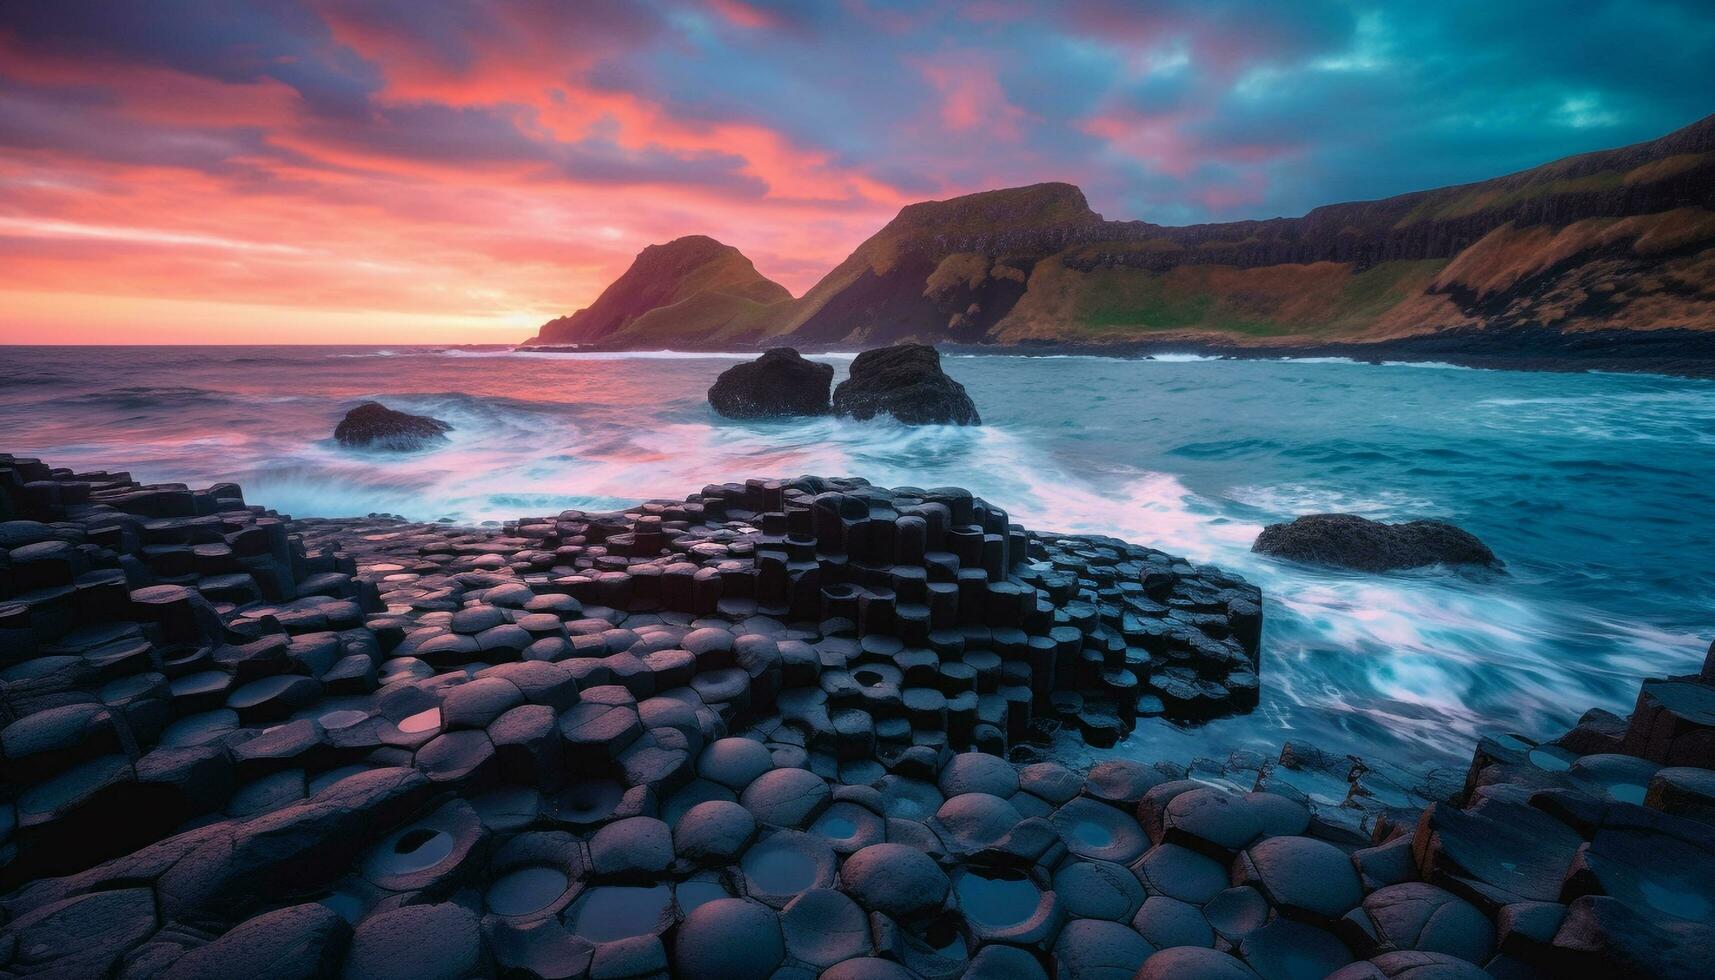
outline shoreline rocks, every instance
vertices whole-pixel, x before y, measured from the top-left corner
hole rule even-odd
[[[736,365],[722,372],[708,391],[708,401],[717,413],[727,418],[746,419],[828,415],[831,411],[830,394],[834,370],[831,365],[805,360],[793,347],[777,347],[765,351],[757,360]]]
[[[334,437],[341,444],[350,447],[402,452],[420,449],[432,443],[445,441],[445,433],[453,430],[450,424],[434,418],[407,413],[391,409],[377,402],[362,403],[348,411],[335,428]]]
[[[1468,772],[1421,779],[1298,743],[1179,766],[1113,758],[1079,770],[1055,760],[1051,735],[1077,729],[1091,742],[1124,736],[1123,698],[1169,706],[1161,684],[1207,697],[1219,685],[1230,710],[1255,667],[1261,596],[1238,580],[1115,539],[1037,534],[1009,524],[1000,508],[953,488],[884,490],[850,479],[751,480],[605,515],[572,511],[475,529],[386,518],[294,520],[246,503],[236,487],[141,486],[122,473],[79,473],[0,454],[0,487],[19,509],[0,529],[0,940],[15,973],[244,977],[290,952],[306,971],[330,975],[727,976],[1384,976],[1697,975],[1715,952],[1715,651],[1701,674],[1647,683],[1630,721],[1595,712],[1555,743],[1502,734],[1479,741]]]
[[[933,347],[920,344],[900,344],[894,346],[863,351],[853,360],[848,378],[835,389],[832,402],[834,414],[864,420],[887,414],[906,425],[981,425],[980,415],[963,386],[945,374],[941,367],[939,354]]]
[[[1438,564],[1498,569],[1504,564],[1475,536],[1451,524],[1434,520],[1420,520],[1390,525],[1349,514],[1316,514],[1301,516],[1288,523],[1269,525],[1259,535],[1252,547],[1253,552],[1293,561],[1365,571],[1380,572],[1424,567]]]

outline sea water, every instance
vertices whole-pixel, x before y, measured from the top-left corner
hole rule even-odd
[[[1641,678],[1696,670],[1715,625],[1715,382],[1639,375],[1527,373],[1342,362],[986,356],[946,357],[946,370],[966,386],[985,419],[981,428],[917,427],[829,418],[739,423],[712,414],[705,389],[744,355],[517,353],[463,348],[9,348],[0,353],[0,451],[37,455],[58,466],[124,468],[143,481],[240,482],[249,500],[301,517],[383,513],[475,523],[582,508],[613,508],[751,476],[858,475],[882,485],[966,485],[1032,528],[1110,534],[1238,571],[1265,591],[1261,705],[1253,714],[1189,728],[1149,721],[1110,754],[1181,761],[1298,740],[1401,765],[1464,764],[1478,731],[1510,731],[1551,738],[1593,705],[1625,713]],[[1386,520],[1446,518],[1479,535],[1508,565],[1503,575],[1437,569],[1379,575],[1292,566],[1250,553],[1264,524],[1331,510]],[[330,436],[343,412],[365,398],[453,424],[445,446],[400,456],[343,449]],[[819,356],[843,379],[852,354]]]

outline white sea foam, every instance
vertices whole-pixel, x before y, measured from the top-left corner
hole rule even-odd
[[[1380,366],[1457,370],[1479,370],[1468,366],[1436,361],[1381,361]]]
[[[471,350],[451,349],[440,352],[447,356],[465,358],[530,358],[560,360],[605,361],[660,360],[754,360],[761,352],[680,351],[667,349],[651,351],[603,351],[539,350],[524,348],[496,350]],[[855,356],[843,354],[826,354],[817,356],[837,358]]]
[[[427,347],[283,356],[279,367],[234,369],[172,352],[80,353],[31,368],[85,381],[73,395],[0,385],[0,427],[16,433],[14,447],[65,466],[130,468],[141,480],[239,481],[251,501],[299,516],[345,516],[378,511],[471,523],[682,497],[706,484],[762,475],[861,475],[883,485],[969,486],[1033,529],[1108,534],[1241,573],[1265,591],[1264,700],[1254,714],[1184,730],[1154,722],[1112,752],[1146,758],[1223,753],[1240,746],[1275,752],[1285,737],[1370,756],[1468,758],[1470,733],[1499,726],[1541,735],[1563,727],[1590,704],[1623,710],[1640,676],[1685,671],[1702,652],[1695,609],[1711,583],[1709,506],[1694,477],[1715,468],[1715,384],[1674,379],[1506,373],[1368,371],[1364,366],[1224,362],[1203,354],[1163,354],[1151,362],[1092,355],[962,357],[950,372],[966,385],[991,424],[970,429],[833,418],[744,423],[714,418],[702,394],[722,368],[755,352],[547,352]],[[1391,520],[1450,515],[1484,537],[1509,563],[1508,575],[1469,577],[1434,569],[1373,576],[1275,562],[1249,551],[1261,526],[1299,513],[1339,510]],[[357,453],[328,437],[343,410],[363,397],[454,423],[446,444],[416,454]],[[136,370],[161,389],[114,393],[103,381],[116,370]],[[810,355],[841,366],[853,352]]]
[[[1269,486],[1255,485],[1236,487],[1225,492],[1227,499],[1283,519],[1310,513],[1346,513],[1384,520],[1440,516],[1446,512],[1430,499],[1401,491],[1379,489],[1364,495],[1332,487],[1292,483]]]
[[[1225,360],[1227,358],[1211,355],[1183,352],[1158,352],[1150,354],[1150,359],[1164,363],[1186,363]]]

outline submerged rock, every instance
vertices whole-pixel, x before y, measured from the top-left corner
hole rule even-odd
[[[836,415],[866,419],[888,414],[908,425],[940,424],[981,425],[980,415],[963,386],[946,375],[941,368],[939,355],[935,348],[920,344],[903,344],[861,352],[853,361],[849,378],[834,389],[833,410]]]
[[[334,437],[345,446],[401,451],[418,449],[429,443],[444,440],[444,434],[452,429],[451,424],[430,417],[415,415],[391,409],[377,402],[365,402],[350,410],[336,427]]]
[[[1319,514],[1302,516],[1289,523],[1270,525],[1258,536],[1252,551],[1289,560],[1368,571],[1384,571],[1422,567],[1435,564],[1466,565],[1499,568],[1503,563],[1475,536],[1451,524],[1430,519],[1398,524],[1387,524],[1348,514]]]
[[[722,372],[708,392],[709,402],[716,412],[725,417],[743,419],[827,415],[830,411],[830,392],[834,371],[833,366],[806,360],[792,347],[778,347],[767,350],[758,360],[736,365]]]

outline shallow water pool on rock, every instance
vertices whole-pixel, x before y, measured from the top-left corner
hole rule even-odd
[[[692,879],[679,883],[675,888],[675,896],[682,916],[687,916],[696,908],[715,900],[733,897],[730,891],[718,881],[710,879]]]
[[[1564,750],[1560,750],[1550,746],[1536,748],[1529,751],[1528,756],[1530,762],[1538,767],[1547,771],[1564,771],[1570,767],[1572,759],[1577,758]]]
[[[390,876],[405,875],[435,867],[452,853],[456,842],[454,837],[446,831],[430,827],[414,827],[394,836],[372,852],[365,869],[377,876]]]
[[[593,943],[601,943],[656,933],[662,920],[670,911],[673,898],[670,886],[661,884],[650,886],[601,886],[587,890],[573,905],[569,914],[568,923],[573,933]]]
[[[829,813],[818,819],[812,826],[812,832],[831,839],[845,839],[850,837],[857,831],[857,826],[854,820],[838,813]]]
[[[489,910],[498,915],[507,916],[529,915],[549,907],[564,893],[569,884],[569,878],[563,870],[549,867],[528,867],[514,870],[497,879],[488,889],[485,897]]]
[[[1077,843],[1091,849],[1105,848],[1113,842],[1114,836],[1110,829],[1095,821],[1085,819],[1076,821],[1070,828],[1071,838]]]
[[[768,893],[776,895],[791,895],[804,891],[817,883],[818,867],[813,857],[800,848],[771,839],[751,848],[742,858],[741,867],[748,880]]]
[[[959,874],[954,883],[954,889],[960,910],[971,921],[994,929],[1005,929],[1025,922],[1036,912],[1042,895],[1041,889],[1024,873],[1010,869],[973,867]]]
[[[1639,805],[1643,804],[1648,790],[1643,784],[1621,782],[1608,785],[1605,789],[1607,795],[1617,802]]]
[[[1708,921],[1715,910],[1715,904],[1706,893],[1706,888],[1701,889],[1682,883],[1666,883],[1655,881],[1644,881],[1639,884],[1640,894],[1652,908],[1669,915],[1693,921]]]

